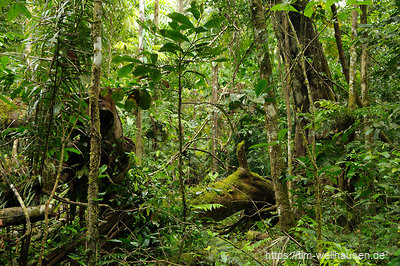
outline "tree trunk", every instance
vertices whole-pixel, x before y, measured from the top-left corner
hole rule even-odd
[[[367,45],[364,40],[361,45],[361,57],[360,78],[361,96],[362,106],[367,108],[370,104],[370,101],[368,85],[368,50]],[[362,13],[360,19],[360,23],[365,25],[368,22],[367,7],[366,5],[360,5]],[[364,133],[370,132],[369,131],[371,124],[368,117],[364,117]],[[373,144],[372,134],[365,135],[366,144]],[[362,36],[365,41],[368,37],[368,34],[366,31]]]
[[[339,25],[339,21],[337,15],[337,11],[336,4],[332,4],[334,5],[331,5],[332,17],[334,27],[335,37],[337,47],[338,51],[339,59],[342,69],[342,71],[346,79],[347,83],[349,83],[349,72],[348,63],[344,53],[342,38],[340,29]]]
[[[0,227],[5,227],[13,225],[20,225],[26,223],[26,217],[22,208],[20,207],[10,207],[12,208],[7,208],[0,210]],[[44,220],[46,205],[39,205],[37,206],[26,207],[29,217],[30,221],[33,222]],[[53,205],[49,205],[49,216],[54,216]]]
[[[213,153],[212,162],[212,169],[213,171],[217,171],[218,167],[218,162],[216,158],[217,156],[217,148],[218,128],[218,114],[215,108],[213,110],[212,131],[212,155]],[[215,66],[213,66],[212,87],[212,103],[217,105],[218,101],[218,63],[215,63]]]
[[[349,80],[349,108],[351,109],[355,109],[356,107],[356,71],[357,57],[356,46],[355,41],[357,37],[358,17],[358,13],[356,9],[356,5],[354,5],[354,9],[352,13],[352,25],[351,36],[352,44],[350,48],[350,59]]]
[[[277,208],[281,227],[285,231],[291,228],[294,224],[294,219],[289,200],[287,184],[280,180],[285,171],[284,166],[284,160],[281,147],[279,144],[269,146],[269,150],[271,170],[271,177],[273,181]],[[260,78],[268,81],[268,84],[271,84],[272,78],[272,67],[269,56],[266,24],[263,6],[261,0],[252,0],[251,4],[252,18],[254,24],[255,44],[258,51],[258,55],[260,74]],[[264,107],[266,114],[265,118],[268,143],[272,144],[278,142],[278,134],[279,130],[278,115],[275,99],[275,94],[273,90],[268,90],[268,97],[274,99],[274,101],[265,101]]]
[[[88,192],[88,230],[87,235],[88,249],[88,265],[97,265],[98,257],[98,220],[99,216],[98,195],[98,180],[101,155],[101,136],[100,129],[99,106],[100,81],[102,57],[102,36],[101,32],[102,8],[102,0],[95,0],[93,10],[93,19],[92,34],[94,45],[94,57],[92,69],[92,81],[89,90],[89,113],[91,125],[90,130],[90,160],[89,169]]]
[[[139,165],[143,164],[142,163],[143,149],[143,116],[141,108],[138,106],[136,110],[136,152],[135,150],[137,161],[135,162]],[[144,42],[144,32],[143,28],[140,24],[139,27],[139,45],[138,50],[139,54],[143,52]],[[144,0],[140,0],[139,3],[139,18],[143,23],[144,21]],[[139,57],[143,60],[142,56]]]
[[[184,14],[184,10],[185,0],[177,0],[177,12],[183,14]]]
[[[310,113],[310,104],[305,79],[302,68],[297,62],[300,52],[293,36],[297,35],[301,43],[301,46],[305,48],[304,55],[306,62],[306,71],[313,99],[317,101],[322,99],[335,100],[329,67],[324,53],[313,25],[312,20],[296,12],[289,12],[289,18],[294,27],[295,32],[292,31],[285,20],[285,12],[275,12],[273,15],[273,24],[280,49],[286,64],[292,68],[292,72],[286,74],[290,76],[290,85],[292,90],[295,108],[296,113]],[[306,149],[303,138],[304,133],[308,140],[308,130],[304,130],[308,123],[305,119],[296,119],[296,125],[294,151],[294,158],[306,156]],[[295,5],[295,8],[301,12],[304,8],[306,3],[301,2]]]

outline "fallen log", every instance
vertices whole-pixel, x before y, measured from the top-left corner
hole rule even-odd
[[[5,227],[13,225],[19,225],[24,224],[26,223],[26,219],[24,215],[24,213],[21,207],[10,207],[12,208],[8,208],[0,210],[0,227]],[[35,222],[37,221],[44,220],[45,206],[46,205],[37,205],[39,206],[35,206],[27,207],[27,209],[30,219],[31,222]],[[49,217],[54,216],[55,216],[54,209],[53,205],[49,205]]]
[[[237,147],[237,155],[239,163],[239,168],[233,174],[222,180],[212,184],[206,188],[195,189],[193,193],[197,195],[192,201],[192,205],[215,204],[220,204],[224,207],[210,209],[202,212],[201,216],[211,218],[215,221],[220,221],[241,210],[245,210],[250,209],[255,210],[260,209],[264,206],[271,206],[275,204],[275,196],[271,180],[264,178],[257,174],[249,170],[246,157],[244,142],[240,142]]]

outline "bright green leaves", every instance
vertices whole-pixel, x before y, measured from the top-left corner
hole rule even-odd
[[[30,19],[32,16],[30,12],[25,5],[24,5],[20,3],[13,3],[10,7],[7,13],[7,17],[8,21],[11,21],[15,19],[20,13],[24,15],[26,18]]]
[[[7,56],[3,56],[1,57],[0,58],[0,65],[1,69],[0,67],[1,70],[6,69],[7,65],[9,61],[9,57]]]
[[[278,4],[274,6],[269,10],[273,11],[290,11],[299,12],[289,3],[282,3]]]

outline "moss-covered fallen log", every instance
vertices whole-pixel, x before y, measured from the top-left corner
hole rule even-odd
[[[220,204],[224,207],[216,208],[202,212],[202,216],[211,218],[217,221],[222,220],[241,210],[248,209],[258,209],[264,206],[270,206],[275,204],[275,197],[272,182],[249,170],[244,147],[244,142],[241,142],[237,148],[237,154],[240,166],[233,174],[222,180],[212,184],[206,188],[197,188],[193,191],[197,196],[192,200],[193,205],[212,204]]]
[[[10,207],[12,208],[8,208],[0,210],[0,227],[6,227],[12,225],[19,225],[24,224],[26,223],[26,219],[24,215],[24,213],[21,207]],[[39,206],[35,206],[27,207],[27,209],[30,219],[31,222],[35,222],[37,221],[44,220],[45,206],[46,205],[37,205]],[[49,215],[50,217],[54,215],[53,209],[53,205],[49,205]]]

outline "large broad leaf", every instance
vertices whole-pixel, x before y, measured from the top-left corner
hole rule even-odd
[[[208,29],[202,26],[198,26],[200,27],[197,27],[193,30],[197,33],[201,33],[209,31],[208,30]]]
[[[133,69],[135,65],[136,64],[132,63],[130,64],[129,64],[121,68],[118,72],[118,77],[123,77],[127,75],[132,72]]]
[[[13,3],[15,4],[12,4],[7,13],[7,17],[8,21],[11,21],[15,19],[18,15],[21,9],[20,6],[22,6],[18,3]]]
[[[168,30],[162,29],[164,30],[160,30],[160,34],[165,37],[177,42],[180,43],[185,42],[183,41],[190,42],[188,38],[184,35],[178,31],[172,30]]]
[[[144,65],[138,65],[133,72],[133,75],[138,76],[142,76],[148,73],[150,69],[150,68]]]
[[[282,129],[278,132],[278,140],[281,141],[283,140],[286,135],[286,134],[288,131],[288,129],[286,128]]]
[[[199,20],[200,16],[200,14],[199,10],[195,7],[190,7],[192,8],[188,8],[187,11],[191,12],[193,16],[196,20]]]
[[[182,52],[182,48],[179,46],[173,43],[168,43],[164,44],[160,49],[159,52],[167,52],[176,53],[178,51]]]
[[[26,18],[30,19],[32,16],[30,12],[26,6],[21,4],[20,5],[20,11]]]
[[[161,80],[161,71],[157,69],[152,69],[149,71],[150,77],[154,82],[157,82]]]
[[[141,90],[140,96],[140,100],[138,104],[141,109],[146,110],[150,108],[151,104],[151,97],[150,93],[146,90]]]
[[[158,59],[158,54],[156,53],[152,53],[150,56],[151,61],[154,65],[157,61]]]
[[[219,16],[220,17],[213,18],[211,19],[203,25],[205,27],[209,29],[216,27],[218,27],[225,19],[225,17]]]
[[[319,1],[311,1],[313,2],[309,2],[306,6],[304,10],[304,16],[305,16],[310,18],[314,12],[314,8],[312,8],[316,5],[321,4],[321,2]]]
[[[194,28],[194,26],[190,20],[184,15],[180,13],[176,12],[171,12],[173,13],[168,14],[168,17],[177,22],[187,26],[191,28]]]
[[[265,92],[271,89],[272,87],[273,86],[268,86],[269,83],[268,80],[264,79],[262,79],[255,85],[254,90],[257,97],[258,97]]]

